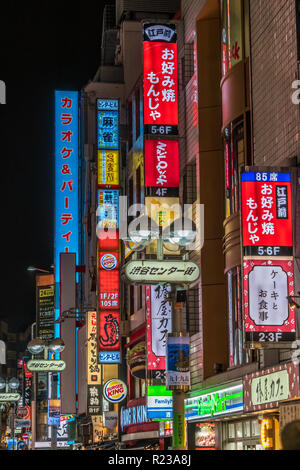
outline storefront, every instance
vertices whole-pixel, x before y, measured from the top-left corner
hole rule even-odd
[[[146,397],[129,401],[126,407],[121,407],[120,412],[120,427],[122,448],[133,449],[147,449],[151,450],[155,449],[159,449],[159,422],[152,422],[148,420],[147,411]]]
[[[256,418],[247,418],[244,414],[243,389],[242,380],[220,385],[212,388],[190,393],[185,405],[186,411],[186,417],[188,424],[188,448],[194,450],[249,450],[261,448],[260,441],[260,427]]]
[[[244,398],[244,411],[251,420],[256,419],[259,424],[260,439],[262,448],[266,450],[281,450],[280,432],[287,423],[300,416],[300,409],[299,405],[300,401],[299,392],[299,366],[290,362],[278,366],[247,375],[243,378]]]

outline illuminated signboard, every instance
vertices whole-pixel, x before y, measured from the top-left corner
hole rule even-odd
[[[170,286],[164,286],[159,285],[155,286],[147,286],[146,290],[147,310],[147,370],[165,370],[166,364],[166,349],[168,333],[170,333],[172,329],[172,314],[170,302],[166,302],[165,300],[168,296],[171,289]]]
[[[102,251],[100,252],[99,253],[99,264],[98,266],[100,270],[111,271],[115,269],[119,268],[119,253],[117,252],[106,252]]]
[[[241,178],[242,182],[242,216],[243,248],[244,256],[293,256],[292,218],[292,208],[291,177],[290,173],[276,172],[260,172],[250,171],[248,172],[242,172]]]
[[[289,305],[287,297],[295,294],[294,289],[294,280],[293,259],[280,259],[276,258],[268,259],[258,259],[244,258],[243,264],[244,270],[244,298],[245,334],[247,342],[271,342],[294,341],[296,337],[295,312]]]
[[[145,140],[144,144],[145,148],[145,182],[146,196],[150,196],[154,195],[164,197],[178,196],[179,178],[179,150],[178,141],[170,140]]]
[[[103,395],[105,399],[106,400],[112,403],[119,403],[123,401],[126,397],[127,395],[127,387],[125,383],[121,380],[117,379],[112,379],[110,380],[104,384],[103,391]]]
[[[291,173],[282,171],[270,171],[270,169],[257,169],[252,167],[242,171],[241,175],[243,254],[243,297],[245,338],[246,342],[263,344],[271,343],[276,347],[283,342],[289,342],[295,340],[295,314],[289,305],[287,297],[295,295],[294,288],[292,202]]]
[[[109,311],[105,310],[99,312],[99,321],[100,325],[99,330],[99,347],[101,352],[110,351],[116,351],[120,350],[120,310],[113,310]]]
[[[107,150],[98,150],[98,187],[111,188],[119,186],[119,151]]]
[[[145,423],[148,421],[147,412],[147,406],[145,405],[138,405],[140,406],[136,406],[127,408],[121,408],[120,417],[120,421],[121,431],[122,431],[128,426],[135,424],[140,424]]]
[[[108,271],[106,270],[100,270],[99,273],[99,309],[118,309],[120,306],[120,300],[119,296],[120,286],[119,270]]]
[[[97,212],[98,218],[98,228],[110,228],[114,229],[119,228],[119,190],[98,190],[98,208]]]
[[[147,401],[148,419],[170,420],[173,416],[173,406],[172,391],[167,390],[165,386],[147,386]]]
[[[243,402],[243,385],[240,384],[229,387],[224,387],[218,390],[216,389],[209,391],[203,392],[203,394],[192,397],[185,400],[185,416],[188,421],[197,420],[200,418],[206,419],[239,412],[242,412],[244,407]]]
[[[98,188],[98,194],[97,225],[98,247],[97,253],[98,265],[98,304],[99,310],[98,359],[100,363],[114,364],[120,362],[120,284],[119,261],[119,190],[110,188],[119,188],[119,99],[97,99],[97,127],[98,149]]]
[[[98,352],[97,343],[97,312],[91,311],[87,313],[87,384],[90,385],[97,384],[101,384],[101,374],[100,367],[98,364],[97,350]]]
[[[125,279],[130,282],[138,284],[156,284],[160,282],[169,283],[167,284],[177,283],[189,284],[198,280],[200,273],[199,267],[194,262],[188,261],[175,261],[135,260],[127,263],[124,268]]]
[[[55,272],[56,282],[59,282],[60,253],[74,253],[78,254],[79,241],[78,226],[79,219],[78,206],[78,199],[79,195],[78,182],[79,127],[78,92],[68,91],[56,91],[55,94],[55,233],[54,240],[55,262],[56,269]]]
[[[144,84],[144,118],[145,134],[160,135],[174,135],[178,134],[178,83],[176,29],[176,25],[159,25],[143,24],[144,37],[143,48],[143,60],[144,68],[143,72]]]
[[[111,150],[115,150],[119,149],[119,111],[118,100],[110,100],[98,99],[97,102],[97,129],[98,149]]]

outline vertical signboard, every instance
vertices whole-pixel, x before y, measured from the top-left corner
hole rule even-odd
[[[151,371],[165,371],[166,367],[166,350],[168,334],[172,331],[172,318],[171,303],[166,301],[166,300],[170,292],[170,286],[164,286],[159,285],[155,286],[147,286],[146,297],[147,295],[147,369]]]
[[[179,148],[178,141],[170,140],[148,140],[150,139],[144,141],[145,161],[145,188],[146,196],[171,197],[177,197],[179,194]]]
[[[101,372],[100,367],[98,363],[97,352],[97,312],[93,311],[89,311],[87,314],[87,385],[101,384]]]
[[[249,343],[271,344],[275,347],[285,342],[295,341],[296,336],[295,315],[288,302],[288,296],[295,296],[294,287],[293,241],[291,173],[284,171],[270,171],[263,169],[247,168],[247,171],[241,171],[241,200],[242,210],[241,214],[243,241],[243,271],[244,317],[245,341]]]
[[[179,149],[178,140],[174,136],[178,135],[178,66],[177,43],[177,33],[175,24],[161,24],[143,23],[143,40],[144,138],[145,197],[145,203],[148,215],[159,225],[163,227],[176,217],[175,212],[179,206]],[[166,382],[166,350],[168,334],[171,330],[171,306],[166,300],[170,288],[157,285],[158,286],[147,286],[147,369],[151,378],[164,386]],[[153,242],[147,249],[147,254],[156,252],[156,242]],[[170,206],[178,207],[170,210]]]
[[[167,390],[187,390],[190,385],[189,356],[190,356],[190,340],[189,336],[169,336],[167,344],[167,365],[166,382]]]
[[[78,224],[79,220],[78,213],[79,182],[78,173],[79,143],[79,115],[78,92],[72,91],[55,91],[55,235],[54,239],[55,253],[56,281],[59,282],[59,257],[60,253],[78,253],[79,240],[78,229]]]
[[[98,313],[99,324],[98,345],[99,355],[98,359],[100,363],[120,363],[120,279],[119,256],[119,154],[119,100],[113,99],[97,99],[97,129],[98,151],[98,200],[97,221],[98,249],[97,253],[98,263]]]
[[[59,312],[58,308],[59,302],[60,262],[60,253],[75,253],[77,262],[78,262],[79,245],[79,135],[79,93],[76,91],[61,91],[55,90],[55,203],[54,226],[54,255],[56,294],[56,300],[55,321],[59,316]],[[54,337],[59,337],[59,324],[55,324]]]
[[[144,134],[149,134],[161,136],[166,135],[178,135],[178,78],[177,55],[177,39],[176,26],[172,24],[154,24],[144,23],[143,28],[144,42],[143,40],[144,86]]]
[[[46,286],[37,286],[37,302],[38,324],[38,337],[46,341],[50,341],[54,339],[54,311],[55,307],[54,290],[54,285],[50,285]],[[53,282],[54,284],[54,277]]]

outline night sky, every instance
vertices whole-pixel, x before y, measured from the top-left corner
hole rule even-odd
[[[48,270],[53,262],[53,215],[54,211],[53,190],[54,165],[53,144],[53,108],[54,88],[63,89],[78,90],[92,79],[100,63],[100,51],[103,8],[105,4],[114,2],[103,0],[79,2],[65,1],[22,2],[21,1],[1,2],[0,55],[0,79],[6,82],[6,105],[0,105],[1,201],[2,230],[1,257],[1,292],[0,319],[8,318],[11,326],[21,330],[35,320],[35,274],[27,272],[26,268],[31,265]]]

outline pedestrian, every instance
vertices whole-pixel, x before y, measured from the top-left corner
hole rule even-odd
[[[281,439],[283,450],[300,450],[300,420],[296,420],[287,424],[284,428],[281,433]]]

